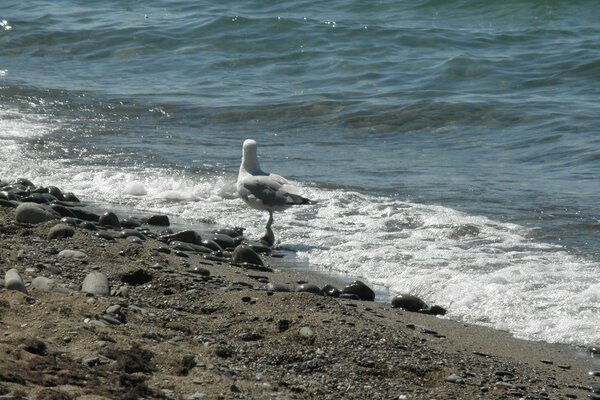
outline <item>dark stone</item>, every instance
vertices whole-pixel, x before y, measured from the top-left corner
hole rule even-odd
[[[7,208],[17,208],[19,203],[17,203],[17,202],[5,199],[0,199],[0,206]]]
[[[206,247],[199,245],[198,245],[191,243],[186,243],[178,241],[172,241],[171,243],[170,241],[170,246],[175,250],[183,251],[187,251],[199,253],[210,253],[213,251],[212,250]]]
[[[227,249],[233,248],[237,246],[237,245],[241,243],[241,238],[239,237],[233,238],[227,235],[219,233],[214,233],[208,238],[219,244],[222,248]]]
[[[326,284],[322,289],[326,296],[338,298],[336,297],[340,297],[341,291],[335,287],[329,284]]]
[[[203,276],[210,276],[210,271],[207,269],[200,267],[194,267],[194,269],[190,271],[193,273],[196,274]]]
[[[446,309],[438,305],[433,305],[435,306],[426,307],[419,310],[417,311],[420,313],[431,315],[444,315],[448,312],[447,311]]]
[[[29,180],[25,178],[19,178],[12,182],[11,181],[11,185],[19,185],[29,188],[35,187],[35,185]]]
[[[31,193],[30,195],[21,198],[22,203],[23,202],[32,202],[40,204],[48,204],[53,201],[57,200],[57,198],[47,193]]]
[[[213,231],[213,233],[223,234],[233,238],[235,238],[243,235],[243,232],[244,228],[236,227],[238,228],[220,228]]]
[[[87,221],[98,223],[100,216],[92,212],[85,210],[82,209],[78,207],[74,207],[70,209],[73,214],[78,218]]]
[[[356,280],[351,283],[342,289],[342,294],[354,294],[358,296],[360,300],[370,301],[374,301],[375,297],[374,291],[361,281]]]
[[[299,285],[296,290],[298,292],[305,292],[312,293],[314,294],[323,296],[324,294],[322,290],[322,289],[315,285],[310,283],[305,283],[300,285]]]
[[[264,265],[264,264],[261,258],[253,249],[248,246],[244,245],[238,245],[234,250],[232,256],[232,262],[237,263],[247,263],[257,265]]]
[[[100,238],[109,241],[115,241],[115,239],[112,235],[107,232],[102,231],[98,231],[95,235]]]
[[[78,203],[81,201],[71,192],[69,192],[64,195],[64,201],[75,202],[73,203]]]
[[[156,251],[160,253],[169,254],[171,253],[171,249],[165,246],[160,246],[157,248],[155,248]]]
[[[266,254],[270,254],[272,252],[272,248],[259,241],[251,241],[245,240],[241,243],[251,248],[258,253]]]
[[[279,283],[270,282],[267,286],[267,290],[274,292],[289,292],[291,291],[289,287],[287,285]]]
[[[63,217],[70,217],[75,218],[76,216],[70,209],[62,205],[58,204],[51,204],[50,206],[52,209]]]
[[[121,221],[121,225],[123,228],[130,229],[136,228],[141,226],[142,225],[142,221],[135,217],[130,216],[125,218]]]
[[[48,189],[49,193],[59,200],[61,201],[65,201],[65,197],[61,190],[58,188],[54,186],[49,186]]]
[[[223,252],[223,248],[216,242],[212,240],[210,240],[206,239],[201,241],[202,245],[214,251]]]
[[[126,283],[130,285],[135,286],[143,285],[153,280],[153,275],[147,271],[143,269],[137,269],[137,270],[124,274],[121,278],[121,282]]]
[[[96,231],[98,230],[97,225],[92,222],[88,221],[84,221],[79,224],[79,226],[80,228],[92,231]]]
[[[140,239],[145,240],[146,239],[144,235],[140,232],[134,229],[125,229],[120,232],[120,237],[123,238],[132,237],[130,236],[136,237]]]
[[[71,226],[64,224],[57,224],[50,229],[47,236],[48,240],[58,239],[62,239],[74,236],[75,230]]]
[[[116,214],[112,212],[109,211],[100,216],[98,221],[100,225],[105,226],[116,228],[121,228],[121,225],[119,220]]]
[[[427,307],[426,303],[418,297],[410,294],[399,294],[394,296],[391,301],[392,307],[402,308],[407,311],[416,312]]]
[[[154,215],[146,219],[146,223],[150,225],[159,226],[170,226],[170,222],[168,216],[164,215]]]
[[[196,231],[192,230],[185,230],[179,232],[170,234],[162,235],[158,239],[164,242],[177,241],[199,245],[202,245],[202,239],[200,235]]]

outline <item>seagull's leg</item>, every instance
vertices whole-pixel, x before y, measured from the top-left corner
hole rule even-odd
[[[273,221],[273,212],[270,210],[268,210],[269,214],[269,218],[267,223],[265,232],[263,236],[258,240],[270,247],[272,247],[274,243],[275,237],[274,239],[274,234],[271,228]]]

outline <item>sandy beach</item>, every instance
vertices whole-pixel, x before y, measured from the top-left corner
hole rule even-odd
[[[581,348],[515,339],[508,333],[390,307],[390,302],[342,299],[296,290],[303,283],[341,287],[342,281],[295,266],[284,258],[261,255],[263,267],[230,262],[233,247],[213,254],[188,245],[193,240],[168,240],[159,233],[167,227],[147,224],[145,215],[117,215],[119,225],[125,221],[141,223],[139,227],[125,228],[72,217],[62,220],[45,206],[48,220],[22,220],[15,206],[25,204],[23,200],[4,200],[0,210],[0,263],[2,267],[0,299],[0,398],[5,399],[361,399],[566,399],[600,398],[599,359],[594,346]],[[83,210],[92,214],[110,210],[89,210],[85,203],[53,202],[68,210]],[[199,234],[227,242],[225,237]]]

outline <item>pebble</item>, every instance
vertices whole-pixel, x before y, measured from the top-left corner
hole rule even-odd
[[[299,330],[299,335],[304,338],[308,339],[314,337],[315,333],[313,329],[311,327],[305,326]]]
[[[61,239],[71,237],[74,235],[75,231],[72,227],[66,224],[57,224],[50,229],[48,233],[47,238],[49,240],[57,239]]]
[[[80,228],[92,231],[97,231],[98,229],[96,225],[92,222],[88,221],[84,221],[79,224],[79,226]]]
[[[40,276],[33,279],[31,284],[30,287],[38,290],[49,291],[53,290],[56,288],[56,284],[54,280],[46,277],[45,277]]]
[[[464,382],[462,378],[454,373],[450,375],[444,379],[448,382],[457,384],[461,384]]]
[[[69,210],[76,216],[76,217],[82,220],[98,223],[100,216],[94,213],[77,207],[74,207]]]
[[[410,294],[402,293],[393,297],[391,301],[392,307],[401,308],[405,309],[407,311],[416,312],[427,307],[424,301],[418,297]]]
[[[120,221],[123,228],[130,229],[136,228],[141,226],[142,225],[142,221],[137,218],[132,216],[129,216]]]
[[[116,228],[121,228],[121,225],[119,220],[116,214],[112,212],[108,211],[110,212],[106,212],[99,217],[98,223],[103,226],[111,227]]]
[[[359,297],[360,300],[369,301],[374,301],[375,297],[374,291],[361,281],[356,280],[346,286],[341,290],[342,294],[353,294]]]
[[[246,245],[241,244],[236,247],[235,248],[232,255],[232,262],[237,263],[246,263],[250,264],[263,266],[264,264],[260,256],[250,247]]]
[[[120,238],[136,237],[140,239],[145,240],[146,238],[142,233],[137,230],[133,229],[125,229],[120,232]]]
[[[59,252],[57,257],[60,259],[75,260],[83,260],[87,258],[87,254],[81,251],[75,250],[70,250],[66,249],[68,250],[63,250]]]
[[[234,248],[239,244],[241,243],[241,238],[237,237],[233,238],[227,235],[219,233],[213,233],[209,238],[219,244],[219,246],[220,246],[225,249]]]
[[[115,241],[115,240],[114,236],[104,231],[99,231],[95,233],[96,236],[104,240],[111,241]]]
[[[170,222],[168,216],[164,215],[153,215],[146,220],[147,225],[162,226],[170,226]]]
[[[315,285],[310,283],[305,283],[300,285],[296,288],[297,293],[298,292],[305,292],[312,293],[314,294],[323,296],[324,294],[322,290],[322,289]]]
[[[110,290],[109,286],[108,279],[105,275],[99,272],[94,271],[88,274],[83,281],[81,291],[85,293],[89,293],[94,295],[105,296],[110,296]]]
[[[51,204],[50,207],[53,210],[61,216],[67,218],[72,218],[76,217],[74,213],[68,208],[60,204]]]
[[[23,293],[28,294],[27,290],[25,286],[24,282],[17,269],[12,268],[6,271],[4,280],[6,281],[4,285],[6,289],[11,290],[19,291]]]
[[[16,208],[15,215],[16,221],[21,223],[36,224],[48,221],[51,221],[59,218],[59,215],[54,213],[50,208],[40,205],[36,203],[22,203]]]
[[[167,243],[171,241],[178,241],[200,245],[202,244],[202,239],[200,235],[196,231],[192,230],[184,230],[176,233],[163,235],[159,236],[159,240]]]
[[[277,283],[271,282],[267,284],[267,290],[274,292],[290,292],[291,290],[289,286],[281,283]]]
[[[326,296],[333,297],[335,298],[340,297],[341,292],[340,291],[340,290],[333,286],[329,284],[326,284],[322,289]]]

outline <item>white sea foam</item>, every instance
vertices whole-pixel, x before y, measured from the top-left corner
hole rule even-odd
[[[309,187],[306,194],[317,201],[316,205],[293,208],[275,215],[274,231],[283,248],[293,251],[315,269],[364,279],[393,293],[408,292],[421,296],[428,302],[442,305],[449,310],[449,318],[505,329],[522,338],[568,343],[587,344],[600,342],[599,319],[600,282],[596,263],[567,253],[561,246],[532,241],[530,230],[518,225],[495,221],[485,217],[466,214],[446,207],[407,202],[391,197],[372,196],[358,193]],[[28,135],[44,135],[53,131],[42,121],[17,117],[0,108],[0,118],[12,125],[0,135],[2,162],[0,169],[0,177],[6,179],[25,176],[42,185],[53,184],[89,199],[168,214],[184,221],[213,221],[219,225],[244,226],[249,237],[258,237],[264,228],[268,214],[247,207],[234,195],[235,170],[228,176],[201,175],[179,170],[137,167],[127,168],[89,164],[72,168],[68,161],[50,160],[41,161],[22,149],[20,140]]]

